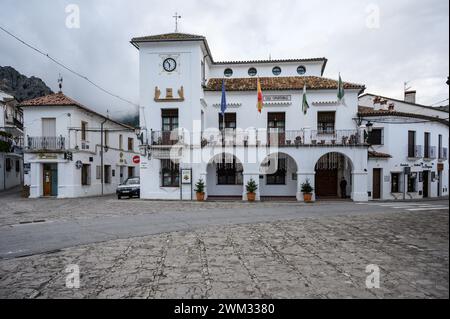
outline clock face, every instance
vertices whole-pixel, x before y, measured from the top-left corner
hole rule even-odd
[[[177,63],[174,58],[168,58],[164,60],[163,65],[164,70],[168,72],[172,72],[176,69]]]

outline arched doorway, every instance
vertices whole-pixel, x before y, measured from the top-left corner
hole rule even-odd
[[[298,167],[296,161],[290,155],[283,153],[275,153],[266,157],[262,162],[260,166],[260,195],[262,199],[281,199],[279,198],[296,200],[297,190],[297,177]]]
[[[207,191],[209,199],[218,198],[232,198],[241,199],[243,192],[243,166],[240,160],[234,155],[227,153],[222,153],[213,157],[207,167]]]
[[[332,152],[324,155],[317,161],[315,168],[315,191],[316,199],[335,199],[339,198],[344,199],[351,197],[352,185],[352,174],[353,166],[350,159],[346,156],[340,153]]]

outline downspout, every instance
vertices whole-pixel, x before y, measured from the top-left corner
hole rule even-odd
[[[100,152],[101,160],[101,194],[103,197],[104,193],[104,157],[103,159],[104,149],[103,151],[104,146],[103,143],[104,143],[103,139],[104,131],[103,129],[104,125],[108,120],[109,119],[105,119],[101,124],[101,148]]]

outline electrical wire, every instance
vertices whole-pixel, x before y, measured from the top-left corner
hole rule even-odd
[[[28,43],[4,28],[0,25],[0,29],[7,34],[31,49],[46,57],[61,67],[65,69],[75,75],[85,80],[92,85],[103,92],[122,101],[127,103],[136,107],[140,107],[140,105],[132,102],[129,100],[118,95],[113,93],[97,84],[89,79],[88,77],[81,74],[60,62],[48,54]]]

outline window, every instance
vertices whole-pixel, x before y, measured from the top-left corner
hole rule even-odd
[[[438,138],[438,159],[442,159],[443,158],[442,139],[442,135],[439,135]]]
[[[302,65],[301,67],[300,65],[297,69],[297,73],[300,75],[304,75],[306,72],[306,67]]]
[[[275,76],[279,76],[280,75],[282,71],[280,67],[276,66],[277,67],[274,67],[272,71]]]
[[[226,161],[224,156],[221,163],[217,163],[217,185],[243,185],[242,165],[238,164],[235,158],[232,160]]]
[[[267,175],[267,180],[266,184],[269,185],[285,185],[286,183],[286,158],[279,158],[278,160],[278,164],[277,171],[273,174]],[[270,167],[270,160],[268,164]]]
[[[424,135],[424,158],[430,158],[430,134],[429,132],[425,132]]]
[[[180,172],[179,171],[179,164],[174,162],[169,159],[163,159],[165,160],[161,160],[161,169],[162,183],[162,187],[179,187],[179,181],[180,183],[179,176]]]
[[[121,133],[119,136],[119,149],[122,150],[123,150],[123,136]]]
[[[371,133],[369,133],[368,139],[368,143],[371,145],[384,145],[384,130],[381,128],[374,128]]]
[[[285,128],[286,124],[285,113],[283,112],[279,112],[275,113],[269,112],[268,115],[268,140],[270,144],[277,143],[279,144],[277,145],[284,145],[285,143]]]
[[[90,167],[92,167],[88,164],[83,164],[81,171],[81,184],[84,186],[91,185],[91,180]]]
[[[20,161],[18,160],[16,160],[15,169],[16,167],[16,172],[18,172],[19,174],[20,170]]]
[[[102,167],[100,166],[96,166],[96,178],[97,180],[101,180],[102,176],[101,178]]]
[[[133,151],[134,149],[134,139],[132,138],[128,138],[128,151]]]
[[[104,183],[106,184],[110,184],[111,182],[111,166],[109,165],[105,165],[104,168]]]
[[[5,167],[7,172],[10,172],[12,169],[12,160],[10,158],[6,158],[6,160]]]
[[[249,76],[253,77],[257,75],[257,71],[256,68],[253,67],[249,69],[248,72]]]
[[[407,176],[408,181],[407,190],[408,193],[412,193],[416,192],[417,177],[417,173],[412,173]]]
[[[177,142],[171,140],[171,132],[176,129],[178,129],[179,124],[178,117],[178,109],[163,109],[162,112],[162,141],[161,141],[163,145],[171,145],[175,143]]]
[[[335,130],[335,112],[318,112],[318,124],[317,129],[319,134],[333,134]]]
[[[236,113],[225,113],[225,128],[228,129],[236,129],[236,122],[237,124],[236,117]],[[222,130],[223,130],[223,124],[224,124],[223,120],[223,116],[220,112],[219,115],[219,129]]]
[[[400,178],[401,174],[399,173],[392,173],[391,176],[391,193],[398,193],[402,192],[400,186]]]
[[[410,158],[414,158],[415,156],[416,135],[416,132],[414,131],[408,131],[408,157]]]
[[[87,127],[88,123],[86,122],[81,122],[81,139],[82,141],[86,141],[87,139]]]
[[[233,74],[233,70],[229,68],[225,69],[224,73],[225,77],[231,77]]]

